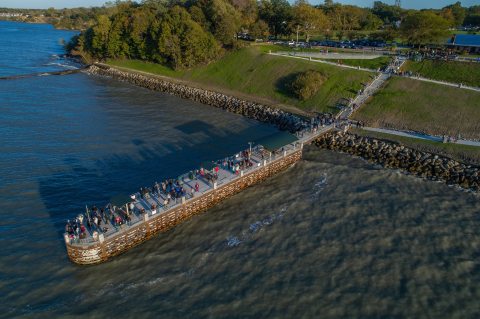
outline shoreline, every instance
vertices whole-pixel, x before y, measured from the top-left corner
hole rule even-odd
[[[17,23],[36,24],[43,24],[50,25],[56,30],[66,31],[70,31],[81,32],[85,30],[72,29],[60,27],[55,26],[53,23],[46,21],[29,21],[10,19],[0,19],[0,21],[13,22]]]
[[[307,126],[307,121],[305,117],[281,110],[281,109],[250,101],[223,93],[191,86],[184,82],[162,76],[150,75],[142,72],[126,71],[105,64],[95,63],[85,69],[86,73],[102,76],[106,76],[155,91],[162,92],[182,98],[188,99],[215,107],[265,123],[274,125],[281,130],[287,130],[293,133],[300,131]]]
[[[480,192],[480,167],[459,162],[446,156],[410,148],[401,143],[357,135],[353,133],[327,133],[312,143],[319,147],[362,157],[365,160],[379,164],[386,168],[400,169],[404,173],[434,181],[442,181],[450,185],[456,185],[465,190],[477,193]],[[279,129],[296,132],[308,126],[308,122],[303,118],[276,108],[248,101],[222,93],[190,86],[186,82],[162,76],[152,75],[147,73],[123,70],[104,64],[96,63],[84,69],[86,73],[102,76],[106,76],[148,89],[162,92],[180,97],[189,99],[266,123],[276,125]]]
[[[328,132],[317,139],[313,142],[317,147],[360,157],[369,162],[378,164],[387,169],[400,169],[404,174],[411,175],[431,181],[442,182],[450,186],[457,186],[466,191],[474,193],[480,193],[480,166],[466,164],[441,155],[436,154],[407,147],[400,143],[349,133],[340,132],[332,133]]]

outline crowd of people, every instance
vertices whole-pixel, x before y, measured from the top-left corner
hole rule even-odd
[[[125,224],[129,225],[132,219],[132,214],[137,214],[142,215],[148,212],[143,208],[137,209],[134,203],[138,198],[145,199],[156,198],[161,205],[153,204],[149,207],[152,215],[157,213],[160,205],[166,209],[183,197],[191,198],[200,191],[200,180],[212,185],[218,180],[220,167],[227,171],[237,175],[243,170],[253,166],[250,150],[245,150],[236,155],[211,163],[213,167],[208,170],[202,167],[191,171],[187,174],[176,179],[166,179],[159,183],[155,182],[151,187],[141,187],[138,193],[130,196],[132,200],[127,205],[128,209],[118,208],[109,204],[104,208],[98,208],[94,205],[86,209],[86,213],[80,214],[73,220],[67,220],[65,228],[65,232],[70,240],[75,241],[87,238],[89,232],[94,240],[98,240],[99,235],[108,231],[112,226],[116,229]],[[193,183],[185,183],[187,177]]]
[[[431,60],[436,60],[451,61],[457,59],[458,55],[452,49],[438,48],[429,48],[422,50],[412,50],[406,53],[407,57],[412,60],[422,60],[426,59]]]
[[[73,220],[67,220],[65,228],[65,232],[71,240],[85,239],[87,236],[87,232],[90,232],[93,238],[97,239],[100,233],[106,233],[111,225],[116,228],[121,227],[125,224],[130,224],[132,216],[131,217],[132,211],[122,210],[109,204],[104,208],[99,209],[94,205],[90,208],[86,207],[86,214],[80,214]]]

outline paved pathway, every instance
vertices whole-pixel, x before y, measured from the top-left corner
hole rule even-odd
[[[385,72],[380,73],[364,90],[360,91],[358,95],[338,114],[337,119],[342,120],[349,120],[353,113],[367,101],[373,94],[379,90],[382,86],[393,74],[393,72],[400,70],[404,63],[406,62],[406,58],[402,57],[396,57],[386,69]],[[387,134],[402,136],[438,142],[443,142],[442,137],[434,136],[412,132],[375,128],[365,127],[361,129],[369,131],[374,131]],[[279,53],[269,53],[273,55],[291,57],[289,58],[309,59],[313,62],[316,62],[335,65],[341,67],[353,69],[358,69],[373,72],[378,72],[374,70],[353,67],[321,60],[312,60],[304,55],[302,56],[294,56],[281,52]],[[418,77],[407,77],[412,79],[439,84],[448,86],[461,88],[480,92],[480,88],[472,87],[451,83],[439,81]],[[476,141],[460,139],[453,142],[456,144],[466,145],[480,147],[480,141]]]
[[[377,70],[352,66],[336,63],[324,60],[312,59],[310,58],[312,57],[295,56],[277,53],[268,53],[271,55],[280,56],[298,59],[307,60],[318,63],[328,64],[344,68],[360,70],[368,72],[376,73],[378,71]]]
[[[480,92],[480,87],[476,87],[468,86],[462,84],[456,83],[447,82],[435,80],[430,79],[421,77],[413,76],[401,76],[411,79],[420,81],[427,82],[453,87]]]
[[[295,56],[308,58],[310,57],[314,58],[327,59],[333,59],[331,60],[340,59],[347,59],[366,60],[378,58],[384,56],[381,54],[375,54],[367,53],[363,54],[359,53],[346,53],[330,52],[326,53],[318,52],[304,52],[280,51],[275,53],[288,56]]]
[[[339,114],[337,118],[344,120],[348,120],[354,112],[364,104],[372,95],[376,93],[391,76],[391,73],[380,73],[365,89],[361,90],[357,96],[350,102],[348,106],[343,109]]]
[[[291,55],[291,52],[279,52],[275,53],[269,53],[272,55],[281,56],[300,59],[308,60],[314,62],[327,64],[334,65],[340,67],[365,71],[370,72],[378,72],[377,70],[346,65],[332,62],[324,60],[312,59],[317,54],[304,53],[295,53],[295,55]],[[456,83],[435,80],[421,77],[413,76],[401,76],[408,78],[416,80],[438,84],[453,87],[480,92],[480,87],[475,87],[463,85]],[[368,59],[366,56],[362,58],[360,54],[358,57],[349,57],[353,54],[343,54],[346,56],[337,53],[335,57],[322,56],[321,59]],[[402,61],[400,67],[405,63],[406,59],[404,58],[398,58],[398,61]],[[384,72],[389,72],[389,70]]]
[[[368,127],[363,127],[362,130],[377,132],[391,135],[402,136],[412,138],[432,141],[437,142],[443,142],[443,138],[438,136],[434,136],[415,132],[403,131],[387,129]],[[466,145],[480,147],[480,141],[476,141],[460,139],[452,143]]]
[[[385,82],[392,76],[392,72],[399,70],[407,60],[401,58],[395,57],[392,61],[387,67],[385,71],[380,73],[365,89],[361,90],[357,96],[352,100],[346,108],[342,110],[337,118],[344,120],[348,120],[355,111],[359,108],[372,96],[379,90],[380,90]]]

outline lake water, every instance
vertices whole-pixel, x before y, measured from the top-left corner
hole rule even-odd
[[[207,106],[135,87],[108,79],[79,74],[64,76],[40,76],[0,81],[0,197],[2,206],[0,224],[0,317],[45,318],[264,318],[477,318],[480,311],[480,204],[477,196],[371,165],[360,159],[307,147],[303,160],[287,171],[245,191],[179,226],[104,264],[88,267],[75,266],[67,258],[62,236],[65,221],[83,211],[86,204],[103,204],[115,195],[125,194],[165,177],[172,177],[196,167],[203,161],[220,158],[247,147],[247,142],[276,132],[274,128]],[[61,39],[68,40],[74,32],[53,30],[51,26],[0,22],[0,76],[42,72],[73,67],[58,57],[62,52]]]

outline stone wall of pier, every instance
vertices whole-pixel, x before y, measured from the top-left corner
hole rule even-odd
[[[244,175],[237,179],[228,183],[218,185],[217,189],[213,190],[202,195],[198,195],[192,199],[165,213],[158,213],[145,219],[145,221],[106,238],[101,243],[97,242],[91,245],[84,245],[66,244],[68,256],[74,263],[81,264],[94,264],[103,262],[114,256],[118,255],[142,243],[158,233],[167,231],[187,219],[210,208],[223,200],[284,170],[300,160],[302,156],[302,149],[298,150],[254,171]]]
[[[126,72],[103,64],[96,64],[88,67],[87,72],[98,75],[111,77],[117,79],[145,88],[170,94],[183,98],[192,100],[226,110],[230,112],[238,114],[266,123],[272,124],[283,130],[287,130],[291,132],[296,132],[307,126],[307,122],[300,117],[279,109],[241,99],[221,93],[193,87],[161,77],[147,75],[131,71]]]
[[[461,163],[452,159],[406,147],[398,143],[346,133],[336,132],[330,132],[321,136],[315,140],[314,144],[322,148],[331,150],[344,152],[353,155],[359,156],[369,161],[383,165],[384,167],[400,169],[413,175],[433,180],[443,181],[450,185],[457,185],[467,190],[478,192],[480,191],[480,167]]]

